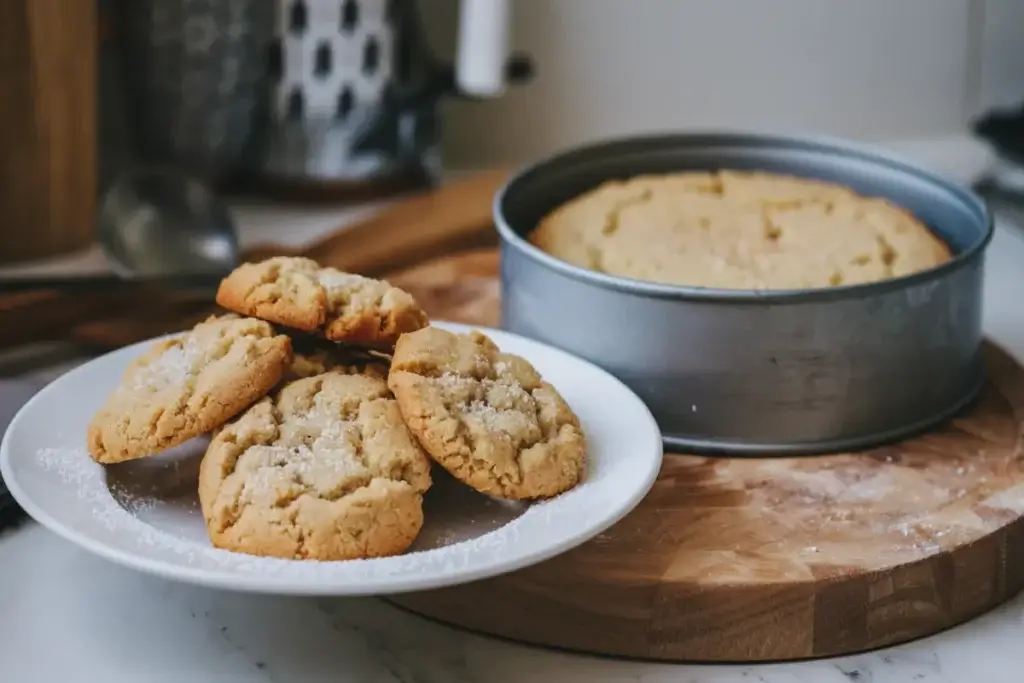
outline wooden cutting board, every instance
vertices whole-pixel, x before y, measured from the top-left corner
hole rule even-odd
[[[1024,368],[992,345],[985,351],[995,381],[974,406],[941,428],[900,444],[856,454],[790,459],[716,459],[669,453],[654,488],[637,509],[609,531],[578,548],[532,568],[459,587],[396,597],[394,603],[453,625],[536,644],[621,656],[692,661],[762,661],[839,655],[897,643],[936,632],[972,618],[1011,597],[1024,586]],[[492,251],[475,251],[421,265],[390,278],[420,296],[433,317],[484,325],[498,323],[497,255]]]

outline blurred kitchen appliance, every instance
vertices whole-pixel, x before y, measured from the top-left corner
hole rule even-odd
[[[509,0],[461,0],[458,53],[454,66],[437,62],[427,44],[415,0],[121,0],[119,25],[130,106],[142,161],[174,164],[185,171],[217,184],[255,184],[272,194],[335,197],[371,193],[376,188],[418,185],[436,180],[441,167],[439,106],[449,96],[481,98],[500,96],[509,82],[522,81],[531,74],[528,60],[508,58]]]
[[[1016,203],[1024,207],[1024,104],[1016,108],[994,110],[987,112],[974,123],[974,132],[989,144],[996,153],[996,160],[985,177],[980,183],[981,188],[988,194],[997,197],[1003,202]]]
[[[459,43],[455,68],[438,62],[429,49],[414,0],[277,0],[274,39],[270,49],[270,98],[269,119],[264,138],[259,141],[258,175],[278,189],[333,192],[356,188],[365,183],[424,182],[435,180],[441,171],[439,105],[446,96],[493,97],[503,93],[506,83],[509,20],[507,0],[461,0]],[[511,75],[515,81],[527,74],[520,61]]]
[[[114,9],[116,38],[120,52],[122,83],[138,161],[172,166],[204,180],[217,182],[235,175],[246,167],[247,152],[265,100],[266,48],[271,36],[274,15],[273,0],[119,0]]]

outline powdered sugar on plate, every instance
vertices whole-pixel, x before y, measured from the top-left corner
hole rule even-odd
[[[426,500],[427,525],[411,551],[395,557],[333,562],[263,558],[212,548],[196,503],[195,471],[203,444],[183,445],[179,459],[170,453],[107,467],[94,462],[87,454],[84,441],[88,423],[131,362],[151,346],[152,340],[124,348],[81,366],[40,391],[11,424],[0,450],[0,470],[19,503],[37,520],[70,541],[112,561],[161,576],[216,587],[277,594],[338,595],[386,594],[459,584],[518,569],[561,553],[601,533],[636,505],[653,484],[661,463],[661,438],[652,417],[637,397],[610,375],[561,352],[497,330],[481,330],[507,351],[525,356],[558,388],[577,412],[588,438],[587,476],[577,487],[555,498],[527,506],[478,500],[465,503],[455,488],[444,492],[439,476]],[[438,324],[459,333],[469,330],[461,325]]]
[[[41,467],[74,489],[78,498],[89,506],[92,520],[108,531],[126,539],[131,538],[140,549],[174,555],[187,565],[269,575],[285,572],[310,578],[324,579],[332,572],[343,574],[346,580],[360,580],[390,576],[457,571],[471,565],[474,556],[480,553],[494,553],[518,539],[523,524],[548,526],[557,518],[560,525],[566,523],[565,514],[573,515],[573,507],[564,504],[565,497],[531,505],[523,514],[496,530],[473,539],[435,549],[414,552],[391,558],[334,562],[255,557],[201,545],[157,529],[139,519],[138,512],[156,504],[153,500],[134,498],[127,507],[114,498],[105,480],[104,467],[91,460],[84,449],[60,448],[44,448],[37,451],[37,461]],[[586,495],[586,481],[573,490]]]

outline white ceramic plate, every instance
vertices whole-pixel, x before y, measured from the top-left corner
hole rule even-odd
[[[65,538],[111,561],[168,578],[225,589],[280,594],[323,595],[361,595],[388,594],[455,585],[515,570],[560,554],[603,532],[636,506],[651,488],[659,470],[663,455],[660,432],[646,406],[625,385],[599,368],[557,349],[499,330],[479,328],[505,351],[524,356],[559,390],[580,418],[589,442],[587,476],[579,486],[553,499],[528,505],[496,501],[463,487],[435,466],[434,484],[425,497],[425,526],[413,547],[400,557],[335,562],[299,561],[256,557],[212,548],[197,503],[196,474],[207,441],[198,439],[155,457],[104,467],[91,461],[84,446],[87,424],[129,364],[153,342],[143,342],[112,352],[73,370],[37,393],[14,418],[0,448],[0,472],[17,501],[32,517]],[[461,332],[472,328],[436,322],[437,326]]]

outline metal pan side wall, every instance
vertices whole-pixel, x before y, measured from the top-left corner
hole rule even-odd
[[[967,190],[900,161],[856,147],[790,138],[724,134],[667,136],[601,144],[556,157],[519,173],[495,198],[495,215],[501,240],[502,322],[505,329],[558,346],[609,370],[634,389],[653,411],[669,446],[696,451],[750,455],[820,453],[869,447],[930,427],[965,406],[979,391],[985,376],[980,354],[984,253],[993,229],[985,204]],[[866,194],[886,197],[912,211],[952,246],[957,256],[944,266],[908,277],[851,287],[763,293],[665,286],[592,273],[550,257],[523,240],[542,216],[563,202],[608,179],[679,170],[718,168],[758,169],[832,180]]]

